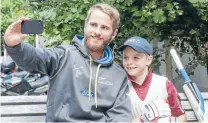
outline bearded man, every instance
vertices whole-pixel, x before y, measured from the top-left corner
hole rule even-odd
[[[126,93],[128,92],[127,83],[127,79],[125,71],[118,65],[113,62],[114,59],[112,51],[108,45],[115,37],[117,34],[120,21],[119,13],[115,8],[103,3],[99,3],[94,5],[89,9],[87,17],[85,21],[84,30],[84,36],[75,36],[72,41],[72,45],[59,46],[54,48],[49,48],[37,49],[30,45],[23,42],[27,35],[21,33],[21,23],[29,18],[22,18],[10,25],[5,33],[5,46],[8,53],[17,64],[21,68],[30,72],[36,72],[48,75],[50,77],[47,104],[46,122],[66,122],[70,121],[73,122],[80,121],[111,122],[129,122],[132,120],[131,107],[131,103],[129,98]]]

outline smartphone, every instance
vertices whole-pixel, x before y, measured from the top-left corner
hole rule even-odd
[[[40,20],[25,20],[27,21],[23,21],[21,24],[21,33],[24,34],[41,34],[43,31],[43,22]]]

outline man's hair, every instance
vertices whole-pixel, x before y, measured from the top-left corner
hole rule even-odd
[[[89,19],[92,12],[96,9],[100,10],[105,13],[108,14],[113,21],[113,30],[118,29],[120,22],[120,15],[117,9],[107,4],[103,3],[99,3],[94,5],[88,10],[88,12],[87,16],[85,20],[85,24],[87,23]]]

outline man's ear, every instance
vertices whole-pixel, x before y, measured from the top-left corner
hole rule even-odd
[[[115,29],[112,35],[111,40],[111,41],[114,40],[114,39],[116,36],[118,32],[118,29]]]

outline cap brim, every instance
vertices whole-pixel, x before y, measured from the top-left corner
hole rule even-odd
[[[136,47],[133,45],[124,45],[120,47],[119,46],[118,51],[121,52],[127,47],[130,47],[136,51],[140,53],[147,53],[147,52],[140,48]]]
[[[124,48],[129,47],[130,47],[137,51],[135,47],[131,45],[124,45],[118,48],[119,53],[120,52],[124,50]]]
[[[120,46],[118,49],[119,52],[123,51],[124,48],[128,46],[126,45],[122,45],[124,46]]]

